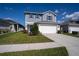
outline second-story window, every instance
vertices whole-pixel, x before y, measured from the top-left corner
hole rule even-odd
[[[39,15],[36,15],[36,18],[39,18]]]
[[[52,16],[47,16],[47,20],[52,20]]]
[[[30,13],[29,18],[33,18],[33,15],[31,14]]]

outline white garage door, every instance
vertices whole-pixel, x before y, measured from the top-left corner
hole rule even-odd
[[[71,32],[74,31],[79,32],[79,27],[69,27],[69,33],[73,33]]]
[[[42,33],[56,33],[57,31],[56,30],[56,26],[47,26],[39,25],[39,31]]]

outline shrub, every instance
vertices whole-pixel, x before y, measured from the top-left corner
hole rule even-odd
[[[35,35],[38,34],[38,26],[35,22],[30,28],[30,33],[31,35]]]
[[[0,29],[0,34],[4,33],[8,33],[10,31],[7,29]]]
[[[27,33],[27,30],[23,29],[25,30],[23,30],[20,32]]]
[[[0,29],[0,33],[1,35],[1,31]]]
[[[72,34],[77,35],[78,33],[79,32],[73,31]]]
[[[60,32],[62,31],[57,31],[58,34],[62,33]]]

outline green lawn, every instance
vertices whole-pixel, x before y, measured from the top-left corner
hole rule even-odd
[[[35,36],[30,36],[25,33],[21,32],[18,32],[14,33],[7,33],[9,34],[0,35],[0,44],[14,44],[27,43],[34,43],[47,42],[54,42],[52,40],[48,39],[49,38],[42,36],[44,35],[39,34]]]
[[[1,53],[0,52],[0,56],[68,56],[68,53],[65,47],[60,47],[56,48],[52,48],[46,49],[37,50],[25,51],[13,52]]]
[[[79,35],[77,35],[70,33],[62,33],[65,35],[76,37],[79,37]]]

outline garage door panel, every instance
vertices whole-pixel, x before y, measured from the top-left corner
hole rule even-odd
[[[39,31],[42,33],[56,33],[56,26],[39,26]]]

